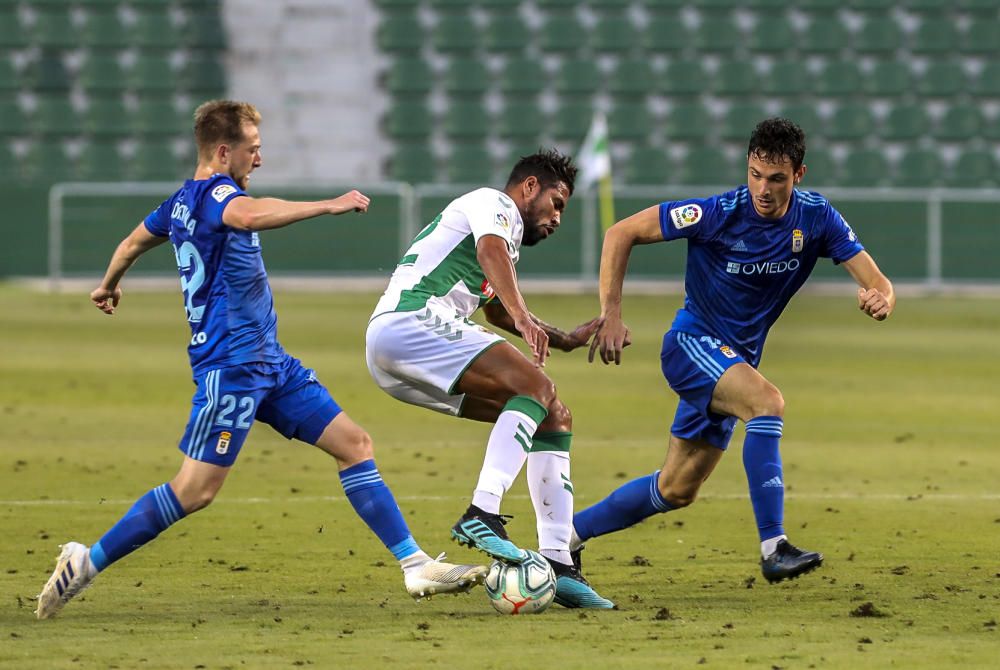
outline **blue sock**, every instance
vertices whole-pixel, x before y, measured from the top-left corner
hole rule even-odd
[[[90,559],[95,568],[99,571],[149,542],[174,523],[184,517],[185,513],[169,484],[166,483],[153,489],[138,499],[125,515],[96,543],[90,548]]]
[[[573,520],[574,529],[582,541],[629,527],[657,513],[667,512],[672,508],[659,492],[657,482],[659,470],[650,475],[633,480],[621,486],[600,502],[575,514]]]
[[[752,419],[746,423],[746,435],[743,450],[743,460],[749,486],[749,491],[761,541],[784,534],[783,525],[783,508],[784,488],[779,444],[783,428],[783,421],[781,417],[773,416],[761,416]]]
[[[410,532],[390,489],[383,481],[373,460],[368,460],[340,471],[341,482],[348,499],[356,512],[399,561],[421,550]]]

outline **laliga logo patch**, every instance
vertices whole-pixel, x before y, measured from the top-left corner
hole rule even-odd
[[[486,300],[490,300],[496,295],[490,284],[488,280],[484,280],[481,285],[481,293],[488,299]]]
[[[795,253],[801,252],[803,248],[804,237],[802,231],[798,229],[794,229],[792,233],[792,251]]]
[[[702,219],[702,210],[699,205],[692,203],[685,206],[671,209],[669,213],[674,224],[675,228],[679,229],[696,224]]]
[[[233,186],[228,184],[223,184],[214,188],[211,193],[212,197],[218,202],[221,203],[230,195],[236,192],[237,189]]]
[[[223,455],[227,453],[228,451],[232,435],[227,430],[220,433],[218,442],[215,450],[217,454]]]
[[[496,212],[496,224],[505,230],[508,230],[510,226],[510,222],[506,214],[502,212]]]

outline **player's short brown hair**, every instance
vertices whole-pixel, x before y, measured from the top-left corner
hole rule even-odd
[[[261,115],[254,105],[245,102],[226,100],[213,100],[201,104],[194,112],[194,128],[196,145],[200,156],[209,156],[219,144],[236,145],[244,140],[243,123],[260,125]]]

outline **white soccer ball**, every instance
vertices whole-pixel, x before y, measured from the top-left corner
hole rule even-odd
[[[493,561],[489,568],[485,581],[485,589],[492,605],[499,613],[512,615],[544,612],[552,603],[555,595],[556,577],[549,562],[537,552],[527,550],[528,556],[521,564]]]

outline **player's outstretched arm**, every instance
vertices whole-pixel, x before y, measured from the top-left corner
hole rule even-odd
[[[843,263],[844,267],[859,285],[858,294],[858,303],[859,309],[878,321],[885,320],[893,312],[895,304],[895,296],[892,284],[886,276],[880,270],[872,257],[866,251],[861,251],[849,260]]]
[[[629,330],[622,321],[622,289],[631,250],[636,245],[647,244],[664,240],[659,222],[659,205],[655,205],[618,222],[609,229],[605,235],[602,251],[600,267],[599,292],[602,321],[591,344],[588,360],[593,363],[595,351],[599,351],[602,362],[620,364],[622,350],[629,342]]]
[[[359,212],[366,212],[371,200],[355,189],[341,196],[328,200],[304,202],[284,200],[276,198],[255,198],[244,196],[234,198],[227,204],[223,213],[223,223],[228,226],[243,230],[257,231],[278,228],[307,219],[323,215],[337,215],[352,211]]]
[[[532,319],[518,287],[515,270],[507,251],[507,243],[503,238],[496,235],[483,235],[477,243],[477,259],[490,285],[512,321],[513,330],[501,324],[494,324],[521,335],[532,351],[534,365],[542,367],[548,354],[548,337],[544,330]]]
[[[530,318],[548,335],[550,348],[554,348],[567,352],[587,345],[601,323],[600,318],[595,318],[585,323],[568,333],[543,321],[531,313]],[[502,304],[498,301],[492,301],[483,306],[484,313],[489,323],[499,328],[520,336],[520,332],[516,329],[512,318]]]
[[[100,285],[91,292],[90,298],[97,308],[109,315],[113,314],[121,298],[122,292],[118,285],[122,278],[139,257],[147,251],[165,242],[168,238],[155,236],[149,232],[144,223],[140,223],[118,246],[113,254],[105,275]]]

